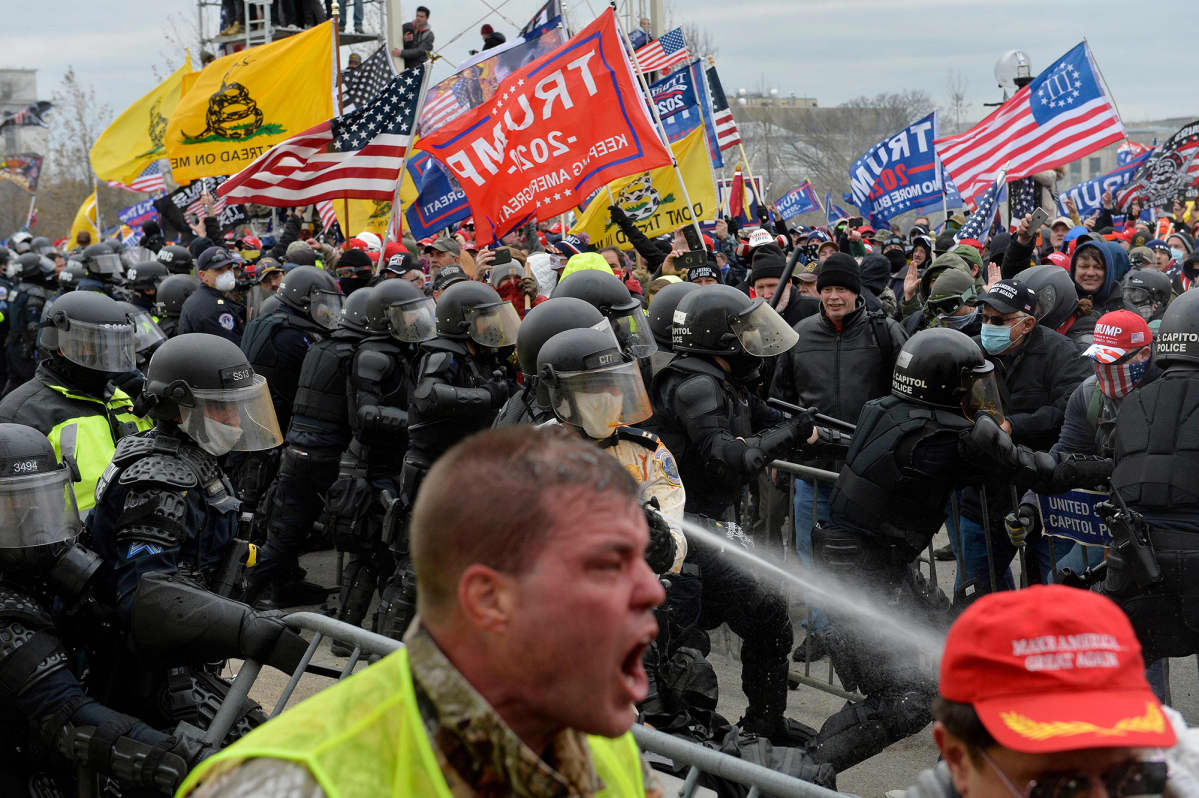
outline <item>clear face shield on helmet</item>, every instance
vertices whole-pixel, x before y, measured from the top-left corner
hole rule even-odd
[[[309,312],[313,321],[325,329],[331,330],[336,328],[340,320],[344,306],[344,297],[339,293],[327,291],[315,291],[310,294]]]
[[[19,476],[0,478],[0,549],[6,555],[15,550],[28,550],[73,542],[80,532],[81,528],[70,471],[65,465],[55,469]]]
[[[121,256],[113,253],[105,253],[89,257],[88,267],[91,272],[107,275],[120,275],[122,272],[122,263]]]
[[[749,355],[764,358],[778,355],[791,349],[798,342],[798,333],[768,304],[763,300],[757,300],[750,309],[729,319],[729,327]]]
[[[136,338],[133,324],[97,324],[68,319],[66,328],[57,328],[58,348],[65,358],[83,367],[102,372],[117,373],[132,371],[136,368]]]
[[[390,305],[387,310],[391,335],[399,340],[411,343],[417,343],[430,340],[436,336],[436,304],[432,298],[426,297]]]
[[[131,268],[141,263],[155,260],[156,254],[145,248],[140,246],[135,246],[123,250],[119,257],[126,269]]]
[[[1126,288],[1123,293],[1123,305],[1124,309],[1134,312],[1146,321],[1151,320],[1159,308],[1154,300],[1153,292],[1148,289],[1138,286]]]
[[[152,348],[167,338],[166,334],[162,331],[149,313],[145,311],[130,315],[134,328],[134,343],[136,352],[144,352]]]
[[[635,424],[652,416],[651,404],[636,362],[624,362],[607,368],[575,372],[556,372],[549,388],[553,410],[560,421],[582,428],[589,437],[596,439],[608,438],[619,426]]]
[[[464,314],[469,326],[468,334],[471,339],[480,345],[491,348],[500,348],[515,344],[520,323],[520,317],[510,302],[503,302],[466,308]]]
[[[648,357],[657,351],[658,347],[648,323],[647,318],[642,307],[639,305],[622,315],[610,317],[611,326],[622,351],[635,358]]]
[[[992,417],[997,424],[1002,424],[1004,417],[999,390],[992,363],[988,362],[977,367],[963,377],[965,392],[962,401],[962,407],[966,417],[972,420],[980,413],[986,413]]]
[[[265,377],[255,374],[250,385],[228,389],[195,389],[191,391],[194,402],[189,406],[180,406],[180,428],[209,454],[220,456],[231,451],[260,451],[273,448],[281,444],[283,439]]]

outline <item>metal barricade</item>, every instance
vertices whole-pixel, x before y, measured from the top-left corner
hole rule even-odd
[[[700,774],[707,773],[749,788],[747,798],[754,798],[766,794],[780,798],[839,798],[843,794],[659,731],[639,724],[633,727],[634,738],[643,751],[659,755],[688,768],[683,786],[677,794],[681,798],[692,798],[698,789]],[[283,617],[283,622],[293,629],[310,631],[314,634],[305,652],[270,714],[272,719],[284,710],[304,674],[309,671],[312,659],[324,638],[342,641],[354,647],[341,670],[321,669],[321,673],[339,681],[350,675],[363,657],[385,656],[403,647],[403,643],[318,613],[296,612]],[[218,711],[205,737],[206,742],[222,740],[231,727],[238,709],[247,697],[261,670],[261,664],[252,660],[245,660],[229,692]]]

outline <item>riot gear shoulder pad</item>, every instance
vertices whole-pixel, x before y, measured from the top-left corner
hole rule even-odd
[[[355,377],[360,380],[372,383],[380,383],[392,373],[394,366],[392,359],[383,353],[370,349],[363,349],[357,353],[354,368]]]
[[[616,429],[616,437],[621,440],[626,440],[638,444],[651,451],[656,451],[659,445],[660,441],[659,437],[651,432],[633,427],[623,426]]]
[[[161,454],[152,454],[135,461],[124,469],[119,479],[120,484],[125,486],[142,485],[155,485],[178,489],[190,489],[199,486],[199,481],[193,469],[182,458]]]
[[[687,410],[693,417],[718,411],[721,407],[723,392],[721,387],[711,375],[698,374],[681,382],[675,392],[675,397]]]

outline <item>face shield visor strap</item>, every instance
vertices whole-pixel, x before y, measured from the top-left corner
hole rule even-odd
[[[498,348],[515,345],[521,318],[510,302],[501,302],[495,304],[467,307],[464,313],[469,325],[468,332],[471,339],[482,346],[490,348]]]
[[[343,298],[341,294],[327,291],[315,291],[310,297],[309,311],[312,320],[323,328],[331,330],[336,328],[340,320],[343,310]]]
[[[772,308],[764,300],[757,300],[754,306],[741,314],[730,318],[729,322],[730,328],[748,355],[765,358],[778,355],[791,349],[798,342],[798,333]]]
[[[96,371],[112,373],[123,373],[136,369],[136,338],[133,324],[93,324],[70,320],[67,329],[58,328],[58,348],[67,359],[76,364]]]
[[[120,274],[122,269],[122,262],[120,256],[112,253],[96,255],[91,258],[91,263],[93,271],[101,274],[112,275]]]
[[[613,434],[617,427],[639,423],[652,416],[652,408],[636,362],[628,362],[607,368],[589,371],[556,373],[552,381],[551,394],[555,412],[561,421],[582,428],[590,438],[603,439]]]
[[[653,337],[643,309],[638,305],[631,310],[621,315],[615,315],[611,317],[611,326],[622,351],[635,358],[648,357],[658,350],[656,341]]]
[[[436,337],[436,304],[431,298],[422,298],[417,300],[394,304],[388,307],[388,316],[392,336],[402,341],[416,344]]]
[[[967,418],[974,419],[981,411],[991,416],[997,424],[1002,424],[1004,417],[1001,400],[993,365],[988,361],[985,365],[976,367],[963,377],[964,386],[963,408]]]
[[[78,536],[81,527],[70,472],[65,465],[54,470],[22,476],[0,479],[0,545],[0,549],[26,549],[70,542]]]
[[[224,390],[193,390],[194,406],[180,408],[181,428],[204,450],[217,457],[231,451],[263,451],[280,445],[283,440],[265,377],[255,374],[252,384],[243,388]]]

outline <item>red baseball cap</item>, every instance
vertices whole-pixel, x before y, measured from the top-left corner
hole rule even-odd
[[[950,628],[941,663],[939,693],[948,700],[972,705],[986,729],[1004,747],[1027,753],[1044,753],[1091,748],[1122,747],[1170,748],[1177,738],[1146,681],[1140,645],[1125,614],[1112,600],[1092,592],[1053,585],[989,594],[974,602]]]
[[[1112,364],[1132,352],[1150,344],[1153,338],[1152,332],[1147,323],[1140,315],[1127,310],[1119,310],[1104,314],[1096,321],[1092,343],[1082,355],[1103,364]]]

